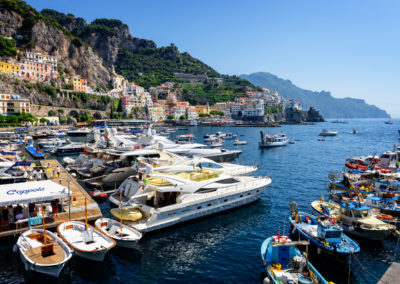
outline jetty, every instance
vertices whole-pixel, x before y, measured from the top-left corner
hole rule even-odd
[[[378,284],[385,284],[394,283],[398,283],[400,278],[400,263],[393,262],[388,269],[381,278],[378,282]]]
[[[85,198],[87,203],[87,217],[88,221],[92,221],[102,217],[101,211],[98,205],[90,196],[86,191],[65,169],[57,160],[41,160],[40,163],[48,182],[49,180],[61,186],[64,190],[64,196],[61,200],[62,211],[55,214],[51,214],[51,220],[46,220],[46,228],[53,228],[66,221],[71,220],[85,221]],[[15,225],[11,224],[0,227],[0,237],[15,235],[26,231],[28,227],[28,219],[26,219]],[[31,183],[46,183],[46,179],[45,181],[29,182],[18,184],[11,184],[10,188],[22,185],[28,185]],[[51,206],[47,204],[46,212],[51,212]],[[34,228],[42,228],[39,224]],[[69,194],[71,197],[71,203],[69,200]],[[59,170],[59,175],[57,172],[57,167]],[[19,203],[24,204],[24,201]]]

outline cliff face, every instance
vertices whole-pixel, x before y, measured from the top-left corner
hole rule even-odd
[[[81,43],[66,35],[64,31],[57,27],[49,24],[40,19],[33,22],[33,26],[29,26],[29,33],[26,32],[25,21],[23,17],[14,11],[2,10],[0,13],[0,22],[6,24],[0,25],[0,35],[17,39],[19,38],[21,33],[29,34],[29,40],[35,45],[34,50],[40,52],[57,56],[58,62],[58,71],[68,70],[70,75],[74,75],[78,74],[87,79],[92,88],[99,86],[105,90],[111,79],[111,74],[110,70],[103,62],[102,58],[98,56],[90,46]]]

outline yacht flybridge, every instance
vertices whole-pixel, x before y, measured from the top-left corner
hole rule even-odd
[[[123,218],[123,222],[142,232],[152,231],[168,227],[176,224],[224,211],[250,203],[259,199],[266,188],[271,182],[271,177],[232,176],[224,174],[218,171],[208,170],[197,172],[182,172],[170,175],[166,174],[156,173],[146,176],[141,180],[135,177],[131,177],[123,182],[118,190],[109,197],[110,201],[116,205],[120,204],[120,191],[123,190],[122,201],[125,204],[124,209],[131,212],[133,214],[128,214],[129,218]],[[135,219],[130,216],[137,216]]]

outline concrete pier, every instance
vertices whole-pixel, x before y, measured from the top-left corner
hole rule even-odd
[[[385,284],[400,283],[400,263],[393,262],[385,273],[378,282],[378,284]]]

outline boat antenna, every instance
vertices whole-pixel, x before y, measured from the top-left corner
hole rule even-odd
[[[85,196],[85,204],[84,202],[85,208],[85,231],[86,231],[88,227],[87,214],[87,201]]]
[[[123,217],[122,210],[122,195],[124,191],[124,187],[121,187],[120,192],[120,235],[122,239],[123,233],[123,225],[122,220],[123,222],[122,217]]]
[[[42,212],[42,216],[43,232],[44,239],[44,243],[45,245],[47,241],[46,236],[45,218],[44,213],[44,207],[42,202],[41,206]]]

